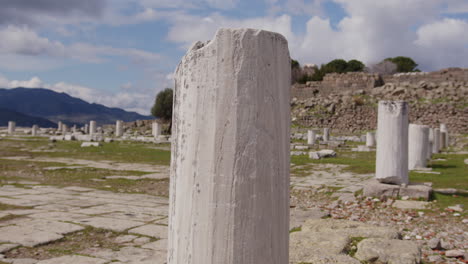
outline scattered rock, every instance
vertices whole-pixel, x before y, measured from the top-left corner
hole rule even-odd
[[[448,257],[453,258],[460,257],[464,257],[465,252],[463,250],[455,249],[453,250],[449,250],[445,252],[445,256]]]
[[[357,251],[355,255],[356,258],[362,261],[366,261],[372,263],[382,263],[384,264],[388,263],[411,264],[420,263],[421,259],[421,252],[417,244],[411,241],[406,241],[394,239],[368,238],[360,242],[357,247]]]

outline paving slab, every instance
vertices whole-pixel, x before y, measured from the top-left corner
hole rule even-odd
[[[8,243],[6,244],[0,244],[0,254],[3,253],[4,253],[10,250],[19,246],[19,244],[12,244]]]
[[[72,255],[68,256],[64,256],[41,261],[36,264],[102,264],[109,263],[109,261],[107,260],[100,259],[96,258],[77,255]]]
[[[107,229],[118,232],[122,232],[128,229],[143,225],[145,223],[135,221],[118,219],[103,217],[89,217],[91,218],[80,219],[72,221],[73,222],[91,226],[96,228],[100,228]]]
[[[0,228],[0,232],[1,236],[0,238],[0,242],[7,242],[20,244],[24,246],[31,247],[37,246],[42,244],[46,244],[63,238],[63,236],[54,232],[37,230],[31,227],[15,226],[9,226]]]
[[[148,224],[140,227],[129,230],[129,233],[139,234],[142,235],[163,239],[167,238],[168,234],[168,227],[166,226],[156,225],[152,224]]]

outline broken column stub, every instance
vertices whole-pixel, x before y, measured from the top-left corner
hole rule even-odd
[[[157,122],[153,122],[152,125],[152,133],[153,137],[157,138],[158,137],[161,135],[161,125]]]
[[[433,139],[432,149],[432,153],[435,154],[436,154],[440,152],[440,129],[436,128],[434,129],[433,130],[433,135],[432,139]]]
[[[289,223],[289,162],[290,110],[290,58],[286,39],[279,34],[261,30],[245,29],[220,29],[209,43],[196,43],[183,58],[176,71],[173,124],[170,193],[168,264],[231,264],[262,263],[281,264],[288,263]]]
[[[316,131],[314,130],[308,130],[307,135],[307,144],[309,145],[313,145],[315,143],[316,135]]]
[[[97,128],[96,121],[90,121],[89,128],[89,135],[93,135],[96,134]]]
[[[366,135],[366,146],[369,147],[375,147],[376,141],[375,136],[375,132],[367,132]]]
[[[9,121],[8,124],[8,134],[10,135],[14,134],[16,127],[16,122],[12,121]]]
[[[408,154],[408,162],[409,170],[413,170],[419,168],[425,168],[427,165],[427,154],[430,150],[428,149],[429,145],[429,128],[428,126],[413,124],[409,124],[409,138],[408,143],[409,141]]]
[[[328,142],[329,141],[330,133],[330,129],[328,128],[324,128],[323,131],[323,140],[324,142]]]
[[[378,120],[376,166],[376,179],[382,183],[399,184],[408,184],[409,181],[408,176],[408,113],[409,111],[407,103],[403,101],[380,101],[378,107]]]
[[[115,136],[118,137],[124,136],[123,135],[123,121],[121,120],[117,120],[116,123]]]

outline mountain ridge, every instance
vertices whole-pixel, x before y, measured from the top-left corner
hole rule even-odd
[[[101,104],[89,103],[82,99],[71,96],[65,92],[60,93],[44,88],[32,88],[16,87],[18,88],[8,89],[0,88],[0,107],[29,116],[44,118],[56,123],[61,121],[69,125],[83,125],[91,120],[95,120],[100,125],[113,123],[117,120],[122,120],[128,122],[138,120],[155,119],[152,117],[139,114],[135,112],[131,112],[115,107],[108,107]]]

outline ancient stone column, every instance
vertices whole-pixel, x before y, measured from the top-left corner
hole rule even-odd
[[[328,128],[324,128],[323,131],[323,141],[327,142],[329,141],[330,133],[330,129]]]
[[[307,144],[312,145],[315,143],[316,135],[316,131],[314,130],[308,130],[307,137]]]
[[[376,143],[375,132],[367,132],[366,135],[366,146],[369,147],[374,147]]]
[[[62,134],[66,134],[68,130],[68,129],[67,125],[62,123],[62,131],[61,129]]]
[[[58,125],[57,131],[61,132],[62,130],[62,124],[64,124],[60,121],[59,120]]]
[[[441,148],[448,148],[450,144],[449,141],[449,137],[448,132],[447,125],[443,124],[440,124],[440,133],[443,138],[443,139],[441,138],[440,143],[441,141]]]
[[[157,138],[157,137],[161,135],[161,125],[157,122],[153,122],[152,125],[152,133],[153,137]]]
[[[409,170],[413,170],[419,168],[425,168],[427,165],[427,154],[429,151],[428,147],[429,145],[429,128],[428,126],[413,124],[409,124],[409,137],[408,141],[409,145],[408,148],[408,165]]]
[[[72,133],[76,133],[77,131],[77,126],[75,125],[73,125],[72,129]]]
[[[83,130],[84,128],[84,134],[88,134],[89,132],[89,125],[87,124],[85,124]]]
[[[117,120],[116,123],[115,136],[117,137],[121,137],[123,134],[123,121],[121,120]]]
[[[10,135],[14,134],[16,127],[16,122],[12,121],[9,121],[8,124],[8,134]]]
[[[380,182],[394,184],[408,184],[409,181],[408,176],[408,113],[409,111],[407,103],[402,101],[380,101],[378,107],[378,120],[376,166],[376,177]]]
[[[245,29],[220,29],[213,40],[205,43],[198,42],[191,47],[176,69],[173,123],[170,193],[168,264],[288,264],[289,224],[289,187],[290,87],[291,73],[290,58],[286,39],[279,34],[261,30]]]
[[[439,153],[440,149],[440,129],[436,128],[433,131],[433,140],[432,153],[434,154]]]
[[[92,121],[94,120],[90,121],[89,128],[89,133],[90,135],[94,135],[96,132],[96,121]]]
[[[31,134],[33,136],[37,136],[38,125],[37,127],[37,125],[33,125],[32,127]]]
[[[429,138],[428,142],[428,146],[427,157],[428,160],[431,159],[432,155],[434,133],[434,129],[433,128],[429,128],[429,134],[428,138]]]

